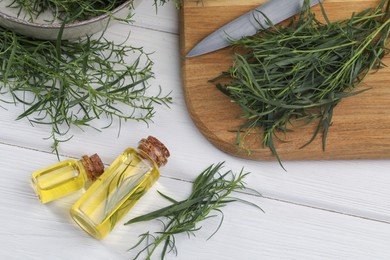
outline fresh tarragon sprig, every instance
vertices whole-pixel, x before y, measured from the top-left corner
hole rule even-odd
[[[209,215],[213,212],[218,213],[221,217],[219,225],[210,237],[212,237],[219,229],[222,224],[224,217],[221,208],[229,204],[237,201],[246,203],[256,207],[262,211],[260,207],[255,204],[231,196],[231,192],[249,190],[246,186],[244,179],[249,173],[242,171],[237,175],[230,170],[223,173],[220,172],[224,164],[223,162],[208,167],[196,178],[193,184],[192,192],[188,198],[182,201],[178,201],[164,194],[159,194],[173,204],[147,214],[132,219],[125,223],[126,226],[134,223],[158,219],[163,223],[163,230],[155,233],[147,232],[141,235],[139,242],[129,250],[132,250],[142,245],[142,248],[134,259],[140,258],[141,254],[146,252],[146,259],[150,259],[157,249],[161,246],[161,260],[170,252],[177,254],[176,242],[176,235],[184,233],[189,236],[201,229],[199,223],[208,218],[217,216],[218,214]]]

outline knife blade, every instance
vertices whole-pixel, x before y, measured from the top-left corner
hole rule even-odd
[[[301,11],[305,0],[270,0],[262,5],[232,21],[213,32],[196,45],[186,56],[189,58],[194,57],[215,51],[229,46],[232,40],[238,40],[245,36],[253,35],[261,29],[265,29],[270,27],[267,21],[267,18],[275,25],[295,15]],[[312,7],[323,0],[310,0],[310,6]]]

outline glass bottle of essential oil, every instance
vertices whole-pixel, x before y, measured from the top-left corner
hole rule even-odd
[[[155,182],[159,177],[159,167],[165,165],[170,154],[167,148],[156,138],[150,136],[146,139],[142,139],[137,149],[130,148],[126,149],[81,197],[73,206],[70,211],[71,216],[78,225],[91,236],[97,239],[102,239],[113,229],[117,222],[123,218],[130,209],[139,199]]]
[[[90,156],[85,155],[79,160],[70,159],[58,163],[41,170],[37,171],[32,174],[32,181],[33,187],[41,202],[46,203],[54,200],[74,192],[90,186],[92,182],[96,180],[104,171],[104,166],[100,158],[97,154]]]

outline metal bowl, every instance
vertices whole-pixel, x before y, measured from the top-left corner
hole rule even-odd
[[[61,29],[62,25],[60,21],[52,21],[54,16],[50,13],[44,13],[32,21],[29,19],[24,19],[22,14],[18,14],[19,9],[15,8],[10,8],[9,6],[12,2],[12,0],[0,0],[0,26],[10,29],[17,33],[39,39],[52,40],[56,40]],[[84,36],[93,34],[103,30],[118,19],[124,19],[131,13],[131,6],[136,7],[141,0],[129,0],[117,7],[112,11],[112,15],[105,14],[91,18],[87,20],[79,21],[71,23],[65,25],[62,37],[63,40],[76,39]]]

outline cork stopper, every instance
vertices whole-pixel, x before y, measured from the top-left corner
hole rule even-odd
[[[141,139],[139,143],[138,149],[146,154],[156,163],[158,167],[165,165],[167,162],[167,160],[170,155],[169,151],[165,146],[165,145],[161,143],[158,139],[152,136],[148,136],[148,138],[146,139]]]
[[[86,155],[82,156],[81,162],[85,169],[86,173],[88,177],[91,181],[95,181],[104,171],[104,167],[103,163],[100,158],[98,154],[93,154],[92,156],[88,156]]]

